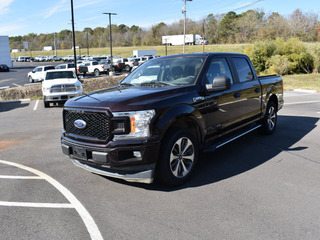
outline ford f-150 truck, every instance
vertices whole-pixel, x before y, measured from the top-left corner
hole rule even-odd
[[[62,152],[71,158],[76,165],[94,173],[126,180],[151,183],[155,178],[165,184],[175,186],[185,183],[191,176],[196,164],[200,151],[212,151],[235,139],[258,128],[265,134],[273,133],[277,124],[277,112],[283,107],[283,82],[280,76],[273,75],[258,77],[249,58],[245,55],[232,53],[197,53],[162,57],[150,60],[142,65],[120,82],[118,86],[78,97],[67,101],[63,110],[63,117],[64,127],[61,139]]]

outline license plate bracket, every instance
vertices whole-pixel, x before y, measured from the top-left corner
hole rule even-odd
[[[83,160],[88,160],[87,158],[87,154],[86,149],[77,147],[73,147],[73,156],[76,158]]]

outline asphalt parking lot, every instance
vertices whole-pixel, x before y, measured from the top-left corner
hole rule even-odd
[[[62,128],[62,107],[44,108],[42,100],[17,102],[0,102],[0,239],[242,239],[246,240],[251,239],[319,239],[320,233],[320,157],[319,125],[320,113],[320,94],[285,92],[285,106],[279,113],[277,130],[273,135],[265,136],[256,131],[237,140],[212,153],[202,154],[193,178],[184,186],[177,188],[168,188],[154,184],[150,185],[129,183],[104,177],[90,173],[73,165],[70,159],[61,153],[60,136]]]

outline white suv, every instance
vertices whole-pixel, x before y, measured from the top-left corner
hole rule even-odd
[[[45,66],[40,66],[36,67],[33,71],[29,72],[27,77],[28,77],[29,82],[31,83],[39,81],[41,82],[44,79],[46,71],[51,69],[55,69],[56,68],[52,65],[47,65]]]
[[[44,99],[44,107],[46,108],[50,106],[50,102],[54,103],[63,102],[67,101],[69,99],[82,94],[83,91],[81,82],[78,79],[76,75],[73,70],[51,70],[47,71],[43,82],[42,83],[42,91]]]

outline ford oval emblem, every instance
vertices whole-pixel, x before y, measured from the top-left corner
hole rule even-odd
[[[79,120],[75,120],[74,125],[75,127],[80,129],[84,129],[86,126],[87,125],[85,121],[78,119]]]

